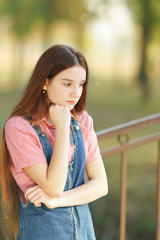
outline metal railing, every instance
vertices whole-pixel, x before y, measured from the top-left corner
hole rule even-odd
[[[146,117],[131,121],[130,122],[113,127],[97,132],[98,141],[99,140],[107,139],[111,137],[116,136],[119,144],[111,147],[106,148],[101,151],[102,157],[107,157],[119,153],[121,154],[121,182],[120,217],[120,235],[119,240],[126,240],[126,217],[127,195],[127,155],[127,151],[148,143],[156,141],[158,142],[158,152],[157,175],[157,221],[156,240],[160,240],[160,132],[153,133],[136,139],[130,140],[129,133],[141,128],[148,127],[160,123],[160,112]]]

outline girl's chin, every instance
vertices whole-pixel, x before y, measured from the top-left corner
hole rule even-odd
[[[68,107],[70,111],[72,111],[74,107],[70,107],[66,106]]]
[[[66,107],[68,107],[70,111],[73,110],[74,106],[73,105],[69,105],[56,103],[54,102],[55,103],[51,102],[49,103],[52,104],[57,105],[55,104],[60,105]]]

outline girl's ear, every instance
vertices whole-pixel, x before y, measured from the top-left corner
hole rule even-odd
[[[44,89],[46,92],[48,84],[48,80],[47,78],[43,87],[43,91]]]

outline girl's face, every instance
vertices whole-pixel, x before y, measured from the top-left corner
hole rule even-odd
[[[83,89],[83,85],[86,80],[86,71],[82,66],[78,65],[77,65],[63,71],[58,74],[50,81],[47,79],[43,89],[47,91],[47,95],[50,101],[54,104],[56,104],[67,107],[68,107],[71,111],[78,102],[82,94]]]

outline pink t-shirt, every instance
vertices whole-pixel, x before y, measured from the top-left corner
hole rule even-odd
[[[19,116],[15,116],[8,120],[5,126],[5,135],[7,147],[10,154],[10,169],[15,180],[19,186],[21,190],[21,194],[23,202],[25,202],[24,193],[26,189],[35,185],[31,178],[25,173],[24,168],[29,166],[38,164],[42,163],[46,163],[46,159],[44,155],[42,147],[38,136],[36,132],[27,120]],[[76,115],[78,116],[79,124],[81,128],[85,146],[86,154],[86,164],[97,159],[101,157],[96,135],[93,126],[93,121],[86,111],[81,112],[83,113]],[[52,147],[54,147],[55,137],[55,127],[48,122],[45,117],[36,123],[40,125],[41,129],[46,133]],[[71,161],[74,152],[75,146],[70,145],[69,154],[69,161]]]

